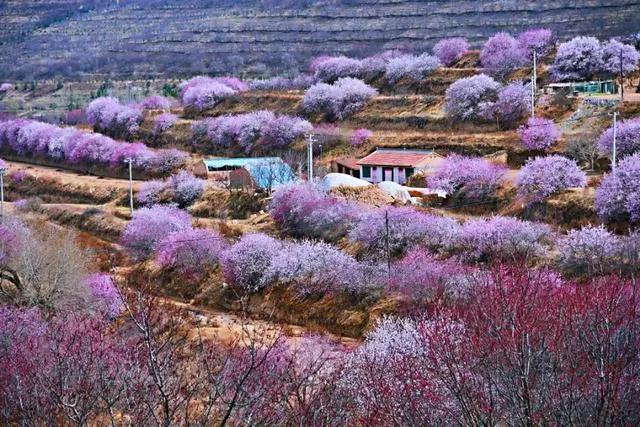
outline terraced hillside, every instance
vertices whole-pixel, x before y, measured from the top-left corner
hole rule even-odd
[[[444,36],[463,35],[475,43],[500,30],[516,31],[533,26],[551,27],[560,37],[592,33],[602,37],[636,32],[640,25],[640,1],[554,0],[532,1],[507,0],[499,1],[324,0],[320,1],[261,0],[115,0],[4,0],[0,4],[0,78],[25,78],[85,73],[94,74],[129,75],[133,73],[152,74],[234,73],[251,72],[258,74],[302,68],[310,56],[323,53],[368,54],[374,51],[391,48],[425,49]]]

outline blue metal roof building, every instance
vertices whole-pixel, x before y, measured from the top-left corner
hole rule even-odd
[[[271,190],[277,187],[298,180],[290,166],[284,162],[278,157],[254,157],[252,158],[229,158],[207,159],[203,161],[208,172],[213,173],[218,172],[235,171],[239,169],[243,169],[247,171],[254,185],[258,188],[267,190]]]

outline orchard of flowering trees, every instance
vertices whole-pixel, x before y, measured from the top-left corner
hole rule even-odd
[[[183,208],[189,206],[202,196],[204,189],[205,181],[195,177],[187,171],[183,170],[161,181],[157,180],[147,181],[142,184],[137,196],[138,203],[143,206],[150,206],[163,203],[174,203]]]
[[[268,110],[262,110],[236,115],[227,115],[203,120],[192,123],[192,131],[194,135],[193,143],[209,149],[229,149],[245,153],[268,152],[287,148],[298,139],[302,137],[312,129],[312,125],[307,121],[298,117],[286,115],[278,115]]]
[[[132,165],[135,170],[149,176],[163,176],[184,165],[187,158],[186,153],[174,149],[154,150],[141,143],[130,143],[114,140],[106,136],[24,119],[9,119],[0,122],[0,150],[22,158],[33,159],[41,159],[72,168],[81,169],[98,167],[107,170],[111,169],[124,170],[126,166],[125,159],[132,159]]]

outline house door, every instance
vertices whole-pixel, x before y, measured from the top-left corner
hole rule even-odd
[[[384,181],[393,181],[393,168],[383,168],[383,175]]]

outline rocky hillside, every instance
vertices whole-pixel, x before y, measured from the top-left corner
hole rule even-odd
[[[605,36],[629,34],[640,29],[640,1],[558,0],[527,1],[523,0],[425,1],[395,0],[171,0],[3,0],[0,6],[0,78],[25,78],[84,74],[124,76],[136,73],[147,75],[158,73],[174,75],[200,73],[244,73],[262,74],[304,67],[308,56],[330,53],[362,55],[388,48],[426,49],[440,38],[457,35],[464,36],[477,45],[489,35],[502,30],[515,32],[533,26],[550,27],[562,38],[578,34]]]

